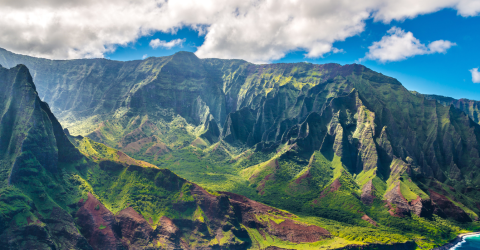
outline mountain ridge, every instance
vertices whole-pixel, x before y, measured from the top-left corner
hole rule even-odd
[[[375,72],[361,65],[315,64],[287,64],[257,65],[238,60],[199,59],[192,53],[180,53],[173,56],[126,63],[94,60],[51,62],[43,64],[40,59],[16,57],[30,65],[39,84],[52,103],[52,109],[75,135],[81,132],[86,141],[76,146],[85,147],[101,142],[161,168],[167,168],[207,189],[241,194],[251,199],[301,215],[302,220],[317,221],[336,237],[358,240],[368,244],[402,242],[414,239],[417,246],[433,246],[444,241],[463,225],[475,226],[480,212],[477,197],[480,178],[476,173],[480,163],[479,153],[480,127],[459,109],[409,92],[395,79]],[[327,217],[337,222],[327,222],[322,219]]]
[[[0,121],[1,178],[0,187],[0,244],[11,249],[203,249],[219,248],[240,249],[251,248],[256,249],[287,244],[309,247],[336,239],[328,231],[314,224],[302,221],[293,214],[267,206],[236,194],[209,192],[197,185],[179,177],[167,169],[161,169],[146,162],[135,160],[122,152],[80,136],[73,137],[64,131],[46,104],[40,100],[28,70],[23,64],[8,70],[0,66],[0,90],[7,97],[0,100],[2,115]],[[272,237],[278,242],[264,241],[256,235]],[[352,243],[341,239],[340,247]]]

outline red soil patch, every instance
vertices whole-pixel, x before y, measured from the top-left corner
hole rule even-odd
[[[415,205],[420,202],[420,204],[422,200],[420,196],[417,196],[417,198],[409,203],[412,205]]]
[[[301,176],[295,180],[295,183],[299,184],[304,178],[305,180],[306,178],[308,182],[308,179],[307,178],[311,177],[310,176],[310,174],[308,170],[307,169],[306,173],[305,173]]]
[[[375,221],[368,216],[369,215],[364,214],[361,219],[364,220],[377,227],[378,225]]]
[[[133,159],[124,153],[120,151],[117,151],[118,162],[119,161],[124,162],[130,165],[137,165],[137,164],[136,160]]]
[[[247,197],[240,195],[228,192],[219,192],[219,193],[228,195],[229,198],[231,202],[238,202],[243,204],[241,205],[247,206],[257,212],[266,213],[273,213],[286,217],[290,217],[293,215],[282,211],[268,206],[253,200],[247,198]]]
[[[263,195],[265,193],[263,189],[265,188],[265,185],[268,180],[274,180],[273,175],[274,174],[269,174],[260,182],[260,186],[259,184],[256,189],[259,193],[261,195]]]
[[[77,212],[76,217],[82,233],[94,249],[115,249],[119,240],[113,231],[112,226],[116,223],[112,213],[101,204],[93,195],[89,193],[87,201],[83,205]]]
[[[338,191],[338,190],[341,186],[341,184],[339,180],[340,179],[337,179],[331,184],[330,188],[330,192],[333,192]]]
[[[273,170],[278,169],[279,165],[278,160],[277,158],[274,162],[272,159],[269,163],[268,162],[264,168],[267,169],[271,169]],[[257,178],[258,176],[258,174],[256,174],[252,175],[249,179],[249,180],[253,180]]]
[[[172,220],[167,217],[163,216],[162,216],[159,221],[160,223],[160,231],[163,235],[167,235],[171,236],[176,235],[180,232],[179,228],[174,224]]]
[[[212,152],[215,152],[219,146],[219,144],[218,142],[214,148],[213,148]]]
[[[398,195],[404,202],[408,203],[408,202],[401,192],[401,188],[400,185],[401,184],[397,185],[396,190]]]
[[[323,190],[318,199],[314,201],[315,204],[321,199],[325,197],[330,193],[337,191],[338,191],[341,186],[339,179],[335,179],[333,183],[327,189]]]
[[[202,139],[198,138],[197,138],[193,141],[192,141],[191,145],[197,147],[200,145],[203,146],[205,146],[205,144]]]
[[[301,224],[288,219],[278,224],[277,225],[274,221],[270,220],[270,225],[272,229],[269,233],[272,234],[281,239],[290,241],[295,243],[308,242],[315,242],[325,238],[330,238],[330,233],[326,230],[320,227],[312,225],[307,225]]]
[[[391,216],[398,217],[403,217],[399,215],[397,213],[398,207],[397,210],[394,210],[392,204],[389,202],[385,205],[388,209],[388,211]]]
[[[150,241],[153,230],[149,224],[146,221],[143,216],[138,213],[131,207],[127,207],[118,213],[115,217],[119,224],[121,231],[122,238],[121,240],[124,245],[132,247],[135,245],[136,241],[144,242],[145,241]]]
[[[152,143],[152,137],[146,137],[148,138],[143,138],[137,141],[132,142],[123,147],[122,150],[129,153],[137,153],[147,144]]]
[[[397,182],[396,186],[385,195],[387,202],[388,202],[389,212],[392,216],[399,217],[404,217],[408,212],[412,210],[411,206],[402,194],[401,191],[400,184],[398,183]]]
[[[133,142],[135,142],[140,140],[143,138],[147,137],[140,128],[136,128],[131,132],[125,135],[122,139],[121,143],[122,147],[124,144],[125,146]]]
[[[156,143],[146,150],[145,154],[148,155],[153,155],[155,156],[155,160],[157,160],[158,156],[160,156],[170,152],[170,151],[167,146],[167,145],[162,142],[157,142],[159,143]]]
[[[126,217],[136,223],[140,223],[145,222],[145,221],[144,217],[137,212],[131,207],[127,207],[119,212],[116,216],[117,217]]]
[[[35,222],[29,217],[31,216],[27,217],[27,224],[29,225]]]

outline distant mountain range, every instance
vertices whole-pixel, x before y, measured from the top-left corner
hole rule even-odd
[[[446,243],[462,230],[479,228],[480,195],[480,128],[478,116],[478,102],[409,92],[395,79],[373,71],[361,65],[315,64],[304,63],[255,65],[242,60],[199,59],[193,53],[179,52],[171,56],[126,62],[97,59],[58,61],[29,57],[0,50],[0,64],[10,69],[0,68],[1,121],[0,148],[2,181],[0,203],[1,223],[6,226],[0,233],[0,243],[15,248],[61,249],[65,247],[79,249],[297,249],[373,247],[431,248]],[[36,239],[28,238],[30,230],[37,230]]]

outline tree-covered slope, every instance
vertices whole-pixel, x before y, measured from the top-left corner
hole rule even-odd
[[[24,63],[31,68],[41,96],[50,103],[60,122],[72,132],[121,150],[136,158],[162,168],[167,168],[187,179],[212,190],[238,193],[258,201],[299,214],[302,220],[317,223],[337,237],[371,244],[415,241],[418,247],[431,247],[446,241],[458,230],[474,226],[480,212],[478,196],[480,178],[477,174],[480,162],[479,154],[480,126],[460,110],[409,92],[396,80],[373,71],[361,65],[315,64],[306,63],[257,65],[239,60],[199,59],[192,53],[180,52],[168,57],[146,59],[142,61],[120,62],[101,59],[64,61],[53,61],[22,56],[0,50],[0,64]],[[91,139],[77,145],[87,155]]]

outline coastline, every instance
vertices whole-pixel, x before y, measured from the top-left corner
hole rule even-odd
[[[453,247],[457,244],[461,242],[465,236],[475,235],[480,234],[480,232],[470,232],[472,233],[467,233],[459,234],[455,239],[448,243],[442,246],[435,248],[431,249],[434,250],[447,250]]]

